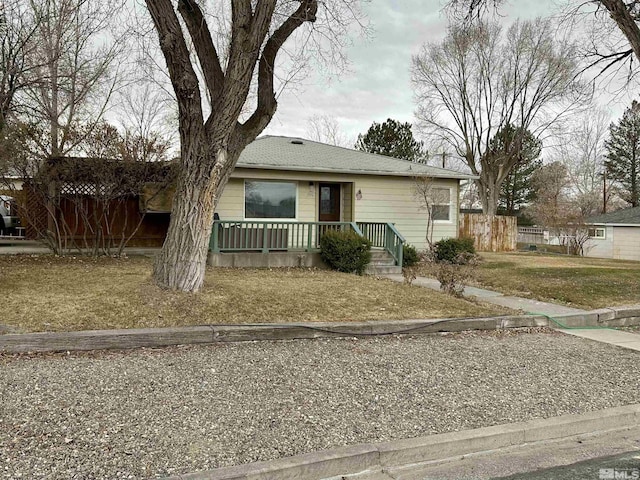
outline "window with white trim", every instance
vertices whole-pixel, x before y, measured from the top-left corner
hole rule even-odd
[[[605,239],[606,237],[606,229],[604,228],[599,227],[595,227],[593,228],[589,228],[588,233],[588,234],[590,238],[601,239]]]
[[[297,182],[262,181],[254,180],[245,180],[244,198],[245,204],[245,219],[296,219],[297,194]]]
[[[432,201],[431,210],[432,220],[435,222],[452,222],[452,196],[450,188],[442,188],[434,187],[431,192],[431,203]]]

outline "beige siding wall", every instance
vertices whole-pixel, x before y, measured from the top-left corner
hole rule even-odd
[[[221,220],[242,220],[244,217],[244,180],[235,178],[231,178],[227,184],[219,201],[216,210]]]
[[[613,246],[613,258],[616,259],[633,260],[640,261],[640,227],[613,227],[614,231]]]
[[[353,204],[354,198],[353,183],[348,183],[343,185],[342,194],[342,216],[343,221],[349,222],[353,220]]]
[[[421,206],[414,193],[413,179],[405,177],[392,177],[358,176],[355,180],[354,188],[356,192],[360,190],[363,198],[355,201],[355,221],[386,222],[392,222],[409,243],[420,249],[426,249],[427,212]],[[435,183],[437,187],[448,187],[452,189],[452,200],[454,205],[451,209],[451,217],[449,222],[439,222],[434,224],[434,230],[433,241],[443,238],[456,237],[458,230],[458,182],[454,180],[442,180]]]
[[[223,220],[244,220],[244,179],[287,180],[296,181],[298,185],[297,221],[317,221],[318,182],[330,182],[343,183],[343,220],[350,221],[349,212],[353,209],[354,221],[371,222],[392,222],[408,242],[420,249],[426,248],[426,238],[427,215],[425,210],[421,208],[413,190],[413,180],[409,177],[387,177],[367,175],[347,175],[250,169],[236,169],[225,189],[218,205],[217,212]],[[458,230],[458,180],[436,180],[435,186],[451,188],[452,194],[451,221],[435,224],[433,239],[436,241],[442,238],[456,237]],[[356,194],[359,190],[363,197],[357,201]]]

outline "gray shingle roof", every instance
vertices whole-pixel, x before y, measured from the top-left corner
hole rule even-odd
[[[636,207],[634,208],[628,208],[605,214],[589,218],[587,223],[594,224],[627,224],[640,225],[640,207]]]
[[[473,175],[381,155],[372,154],[346,148],[334,146],[299,138],[274,136],[265,136],[259,138],[246,147],[235,166],[243,168],[255,168],[281,170],[358,174],[399,176],[424,176],[457,179],[474,179]]]

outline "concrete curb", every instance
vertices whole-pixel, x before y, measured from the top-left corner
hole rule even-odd
[[[191,326],[184,327],[83,331],[18,334],[12,333],[0,334],[0,352],[11,353],[97,350],[106,349],[121,349],[230,342],[274,340],[409,334],[413,335],[470,330],[495,330],[513,328],[559,326],[545,315],[512,315],[500,317],[429,319],[355,322],[321,322],[278,324],[269,323],[259,324]],[[577,314],[566,314],[553,317],[569,328],[589,326],[614,327],[640,324],[640,305],[623,307],[616,307]]]
[[[548,325],[548,319],[542,316],[519,315],[484,318],[455,318],[434,320],[430,319],[386,321],[276,324],[215,325],[166,328],[103,330],[68,332],[13,334],[0,335],[0,352],[13,353],[94,350],[107,349],[122,349],[191,344],[207,344],[229,342],[346,337],[410,334],[414,335],[442,332],[455,332],[467,330],[490,330],[525,327],[539,327]]]
[[[336,477],[369,473],[397,471],[448,458],[537,442],[555,440],[574,436],[629,428],[640,424],[640,403],[576,415],[568,415],[551,418],[489,427],[376,444],[364,444],[311,453],[292,457],[170,477],[165,480],[318,480]]]
[[[612,307],[594,310],[577,314],[563,314],[555,315],[554,318],[563,324],[569,327],[592,327],[596,326],[603,327],[616,327],[631,326],[640,324],[640,305],[635,305],[631,306]],[[551,322],[551,326],[556,326],[554,322]]]

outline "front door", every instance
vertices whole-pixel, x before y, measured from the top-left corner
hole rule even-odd
[[[319,186],[320,195],[319,204],[319,213],[318,218],[320,222],[339,222],[341,219],[340,211],[341,199],[341,185],[334,183],[320,183]]]

